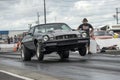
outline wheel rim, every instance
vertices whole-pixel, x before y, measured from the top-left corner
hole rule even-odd
[[[24,59],[24,51],[22,46],[21,49],[21,58]]]
[[[36,50],[37,56],[38,58],[40,55],[39,44],[37,46],[37,52]]]

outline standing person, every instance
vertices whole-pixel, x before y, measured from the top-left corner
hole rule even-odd
[[[87,35],[90,37],[92,34],[94,29],[93,28],[91,24],[89,24],[87,19],[85,17],[82,22],[84,23],[82,24],[78,27],[78,30],[82,30],[86,31]],[[89,39],[88,46],[88,54],[92,54],[90,51],[90,41]]]
[[[17,43],[17,37],[18,36],[14,35],[14,43]]]
[[[7,42],[8,40],[8,44],[10,44],[10,39],[8,35]]]
[[[13,37],[11,37],[10,40],[11,43],[13,43]]]

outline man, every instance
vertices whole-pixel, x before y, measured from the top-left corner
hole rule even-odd
[[[91,24],[89,24],[87,19],[85,17],[82,22],[84,23],[82,24],[78,27],[78,30],[82,30],[86,31],[87,35],[90,37],[92,34],[94,29],[93,28]],[[90,41],[89,39],[88,46],[88,54],[92,54],[90,51]]]

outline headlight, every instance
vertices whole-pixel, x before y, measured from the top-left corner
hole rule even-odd
[[[84,38],[88,36],[87,35],[86,33],[82,33],[82,37]]]
[[[43,41],[48,41],[49,39],[49,37],[47,36],[43,36]]]

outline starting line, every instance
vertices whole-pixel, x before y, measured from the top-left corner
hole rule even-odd
[[[32,79],[22,76],[9,72],[2,70],[0,70],[0,72],[4,73],[10,76],[11,76],[25,80],[35,80],[33,79]],[[9,80],[9,79],[8,78],[8,80]]]

